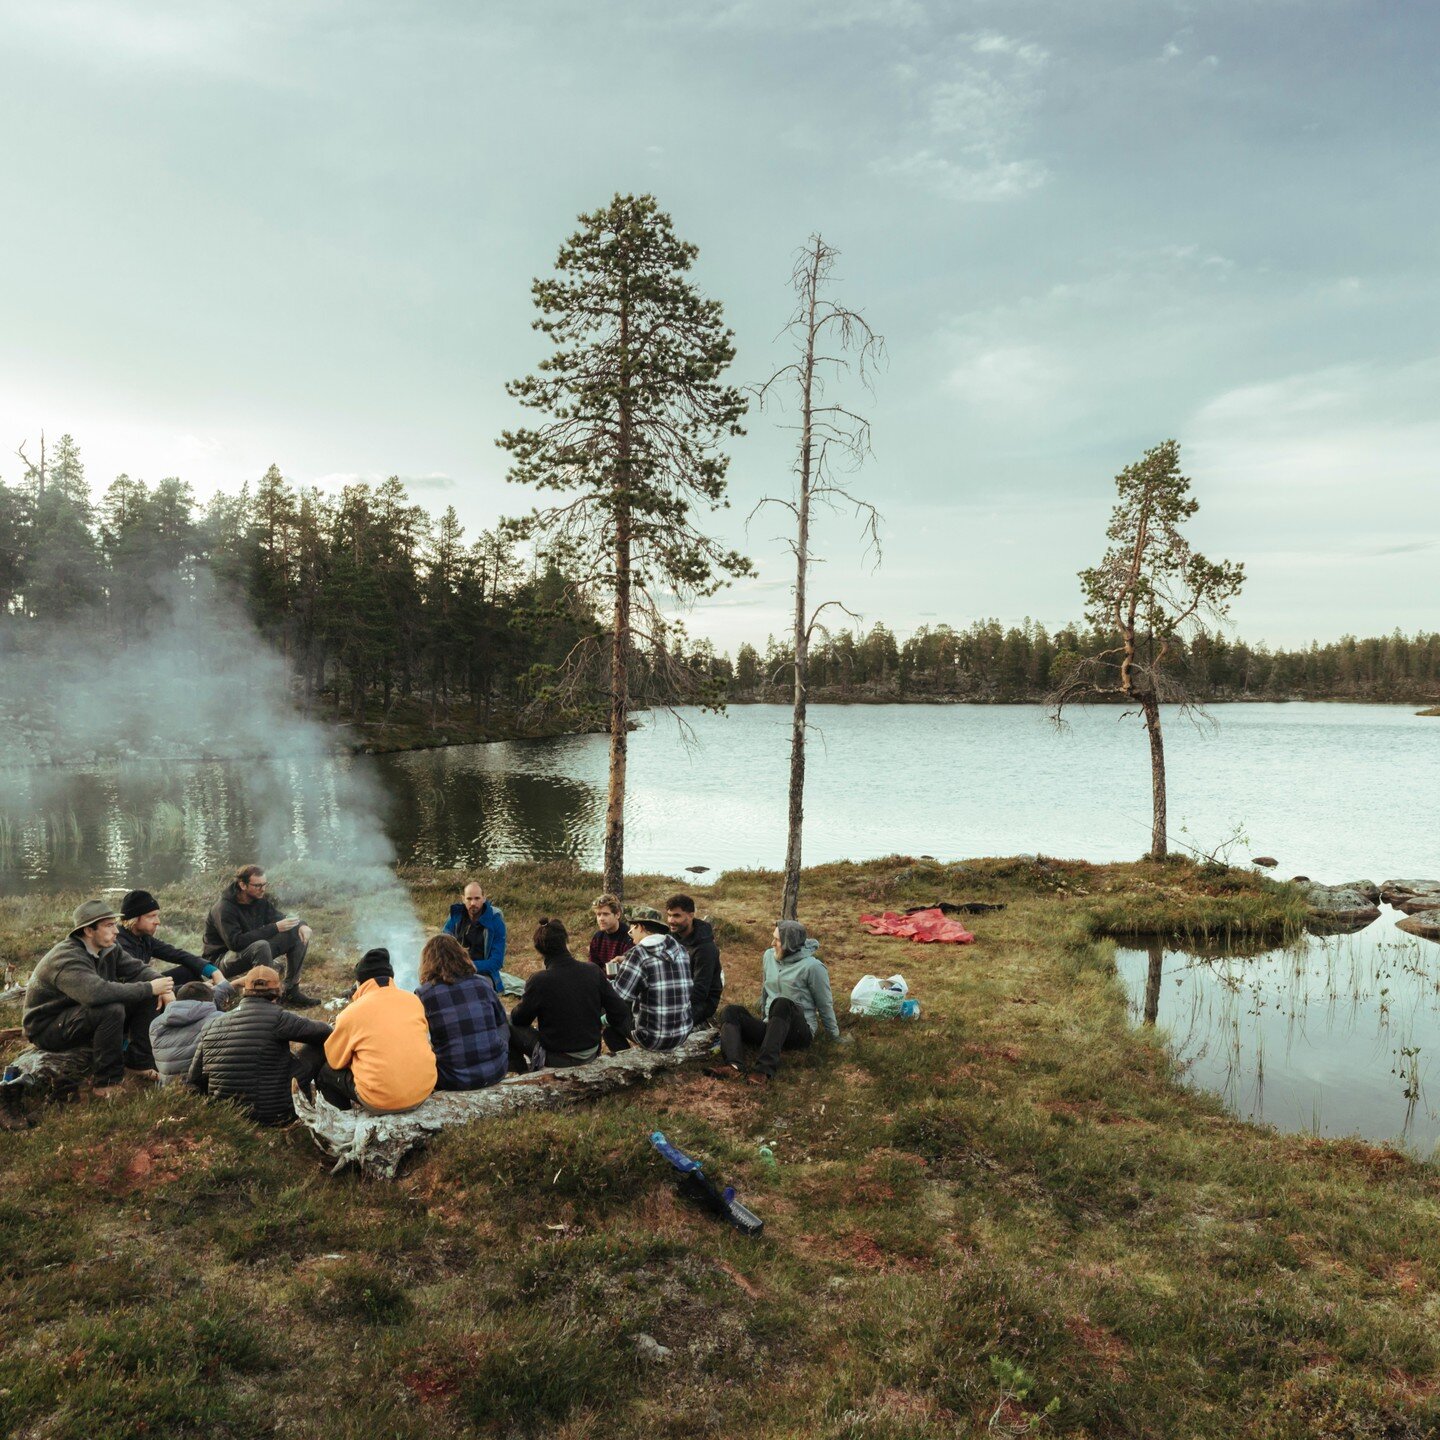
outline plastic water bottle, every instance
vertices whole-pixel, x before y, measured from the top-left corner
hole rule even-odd
[[[757,1154],[764,1172],[770,1177],[778,1174],[778,1163],[772,1148],[767,1144],[762,1144],[758,1149]]]
[[[920,1014],[920,1005],[918,1000],[911,998],[907,998],[901,1002],[900,1017],[908,1019],[918,1018]]]

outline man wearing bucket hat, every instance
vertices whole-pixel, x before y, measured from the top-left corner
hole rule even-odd
[[[643,1049],[664,1051],[675,1048],[689,1035],[692,1029],[692,977],[689,956],[681,942],[674,937],[665,918],[654,908],[638,907],[630,912],[629,933],[634,946],[620,961],[613,987],[630,1008],[634,1019],[633,1038]],[[605,1039],[612,1051],[627,1048],[625,1038],[607,1028]]]
[[[155,1075],[149,1036],[150,1020],[174,994],[174,982],[127,953],[117,943],[118,915],[112,906],[99,899],[86,901],[73,911],[71,932],[42,958],[32,974],[26,992],[21,1024],[26,1038],[39,1049],[54,1052],[88,1049],[92,1052],[91,1083],[99,1094],[110,1094],[127,1071]]]

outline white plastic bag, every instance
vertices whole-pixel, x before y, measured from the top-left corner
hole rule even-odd
[[[896,974],[883,981],[872,975],[863,976],[851,992],[850,1013],[886,1017],[894,1017],[900,1015],[903,1002],[908,993],[908,985],[903,976]]]
[[[881,983],[877,976],[867,974],[861,978],[852,991],[850,999],[850,1014],[866,1014],[871,1001],[881,988]]]

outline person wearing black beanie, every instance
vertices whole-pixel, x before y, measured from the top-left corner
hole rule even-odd
[[[388,949],[377,948],[367,951],[355,968],[357,988],[349,1004],[341,1011],[325,1047],[325,1064],[316,1078],[319,1091],[331,1103],[344,1110],[358,1106],[377,1112],[397,1112],[411,1109],[423,1102],[436,1088],[438,1072],[423,1001],[417,995],[396,985]]]
[[[358,985],[372,979],[382,984],[394,979],[394,971],[388,950],[382,947],[376,947],[365,952],[355,969],[355,978]]]
[[[201,957],[157,938],[156,933],[160,920],[160,906],[153,894],[145,889],[133,889],[125,894],[120,905],[120,923],[116,941],[127,954],[174,980],[177,986],[196,980],[214,981],[220,977],[217,967]]]

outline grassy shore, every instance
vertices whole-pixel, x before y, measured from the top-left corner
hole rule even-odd
[[[763,1092],[687,1072],[592,1106],[444,1135],[392,1186],[326,1176],[304,1130],[259,1134],[230,1110],[172,1090],[55,1110],[29,1135],[0,1135],[0,1224],[5,1323],[0,1335],[0,1433],[22,1436],[447,1437],[468,1435],[829,1437],[866,1440],[1028,1433],[1086,1436],[1424,1437],[1440,1427],[1439,1173],[1380,1146],[1274,1134],[1228,1118],[1218,1103],[1178,1087],[1160,1040],[1128,1026],[1108,935],[1177,928],[1192,936],[1273,937],[1295,924],[1294,892],[1256,877],[1219,875],[1189,864],[1108,866],[1017,859],[946,867],[894,859],[810,871],[802,905],[842,1001],[861,974],[904,971],[923,1008],[918,1021],[850,1021],[855,1043],[788,1058],[777,1084]],[[725,951],[728,997],[752,1003],[779,887],[773,874],[732,871],[704,895]],[[709,1162],[768,1223],[749,1241],[679,1200],[645,1139],[656,1128]],[[558,911],[582,937],[595,878],[564,867],[519,866],[492,875],[520,959],[528,920]],[[857,912],[938,898],[1004,901],[1006,910],[975,917],[972,947],[915,946],[862,933]],[[72,898],[0,900],[0,935],[7,947],[36,950]],[[277,872],[281,893],[304,904],[331,956],[322,978],[338,988],[344,971],[344,910]],[[191,885],[161,896],[178,933],[195,936],[210,887]],[[440,917],[456,877],[421,871],[404,875],[424,913]],[[635,876],[631,898],[657,902],[674,882]],[[670,1349],[663,1368],[636,1352],[640,1333]],[[769,1173],[755,1153],[763,1140],[780,1161]]]

